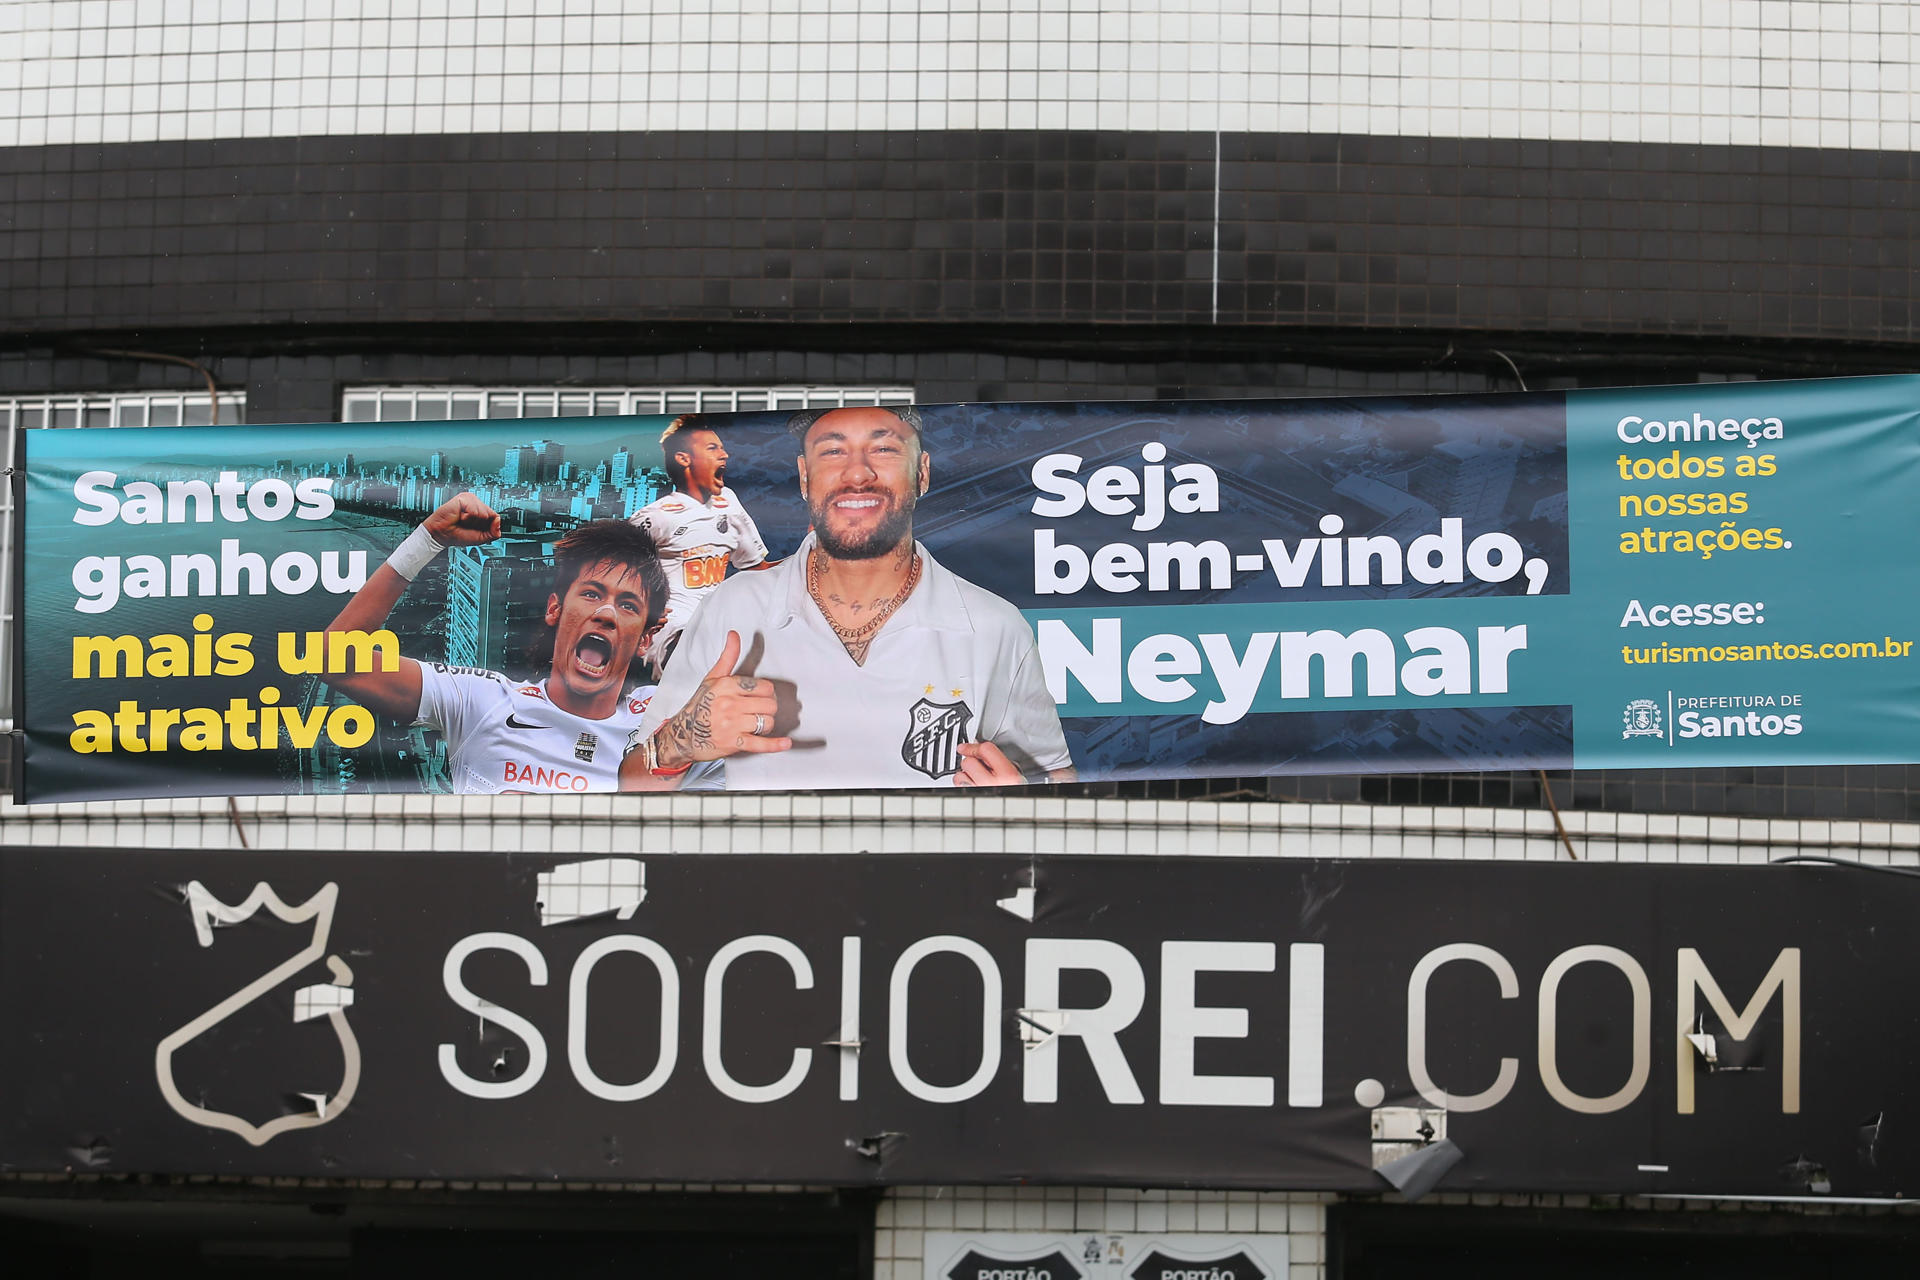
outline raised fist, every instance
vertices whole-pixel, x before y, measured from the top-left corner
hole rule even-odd
[[[501,517],[473,494],[464,492],[455,496],[427,517],[422,525],[434,539],[445,546],[482,544],[497,539],[501,533]]]

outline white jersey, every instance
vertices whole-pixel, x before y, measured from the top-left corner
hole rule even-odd
[[[465,794],[617,791],[619,766],[630,730],[638,724],[653,691],[649,685],[624,693],[613,715],[598,721],[563,711],[546,697],[546,682],[518,683],[495,671],[421,662],[422,694],[416,723],[441,730],[449,749],[449,771],[454,791]]]
[[[664,624],[652,644],[657,652],[683,630],[703,599],[726,578],[729,564],[742,570],[764,562],[768,551],[751,517],[732,490],[724,486],[708,505],[678,490],[642,508],[632,516],[629,522],[648,531],[657,545],[669,585],[669,599]]]
[[[725,760],[725,785],[731,789],[824,789],[950,786],[961,762],[955,747],[962,742],[992,741],[1031,779],[1070,765],[1070,757],[1030,626],[1015,606],[943,569],[925,550],[921,582],[874,638],[864,664],[856,666],[806,590],[805,567],[814,543],[810,534],[796,554],[771,570],[731,578],[707,599],[687,627],[642,729],[649,732],[690,697],[718,657],[729,631],[739,632],[743,654],[759,656],[736,672],[776,681],[781,710],[772,731],[795,740],[788,752],[734,754]]]

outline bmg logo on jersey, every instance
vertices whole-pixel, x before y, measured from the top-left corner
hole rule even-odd
[[[954,775],[959,769],[958,746],[965,741],[972,714],[966,702],[939,703],[923,697],[909,709],[909,726],[902,744],[902,758],[906,764],[931,778],[937,779]]]
[[[716,554],[686,553],[680,561],[687,587],[695,589],[716,586],[726,578],[730,554],[724,550]],[[710,549],[702,548],[702,553]]]

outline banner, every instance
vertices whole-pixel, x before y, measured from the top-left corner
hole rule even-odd
[[[1906,559],[1920,539],[1920,377],[1888,377],[1449,398],[1053,405],[957,405],[649,418],[27,432],[23,601],[27,799],[268,791],[553,792],[684,787],[795,790],[1276,773],[1906,762],[1920,757],[1920,601]]]
[[[1442,1191],[1894,1196],[1915,1185],[1920,1156],[1901,1124],[1920,1094],[1920,1029],[1887,1013],[1887,979],[1920,965],[1920,881],[1858,869],[1227,859],[971,856],[576,857],[533,855],[6,849],[0,864],[0,1009],[11,1045],[1,1062],[0,1164],[13,1171],[865,1184],[1030,1183],[1374,1190],[1425,1180]]]

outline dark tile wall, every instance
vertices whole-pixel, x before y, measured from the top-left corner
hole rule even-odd
[[[1416,328],[1568,329],[1587,333],[1760,334],[1908,341],[1914,337],[1920,164],[1911,154],[1806,149],[1375,137],[1268,137],[1239,137],[1224,164],[1222,244],[1243,267],[1222,291],[1222,317],[1292,319],[1332,314],[1344,322]]]
[[[0,149],[0,333],[572,321],[1195,325],[1838,340],[1898,344],[1916,339],[1920,186],[1914,155],[1860,151],[1287,135],[1225,135],[1200,134],[938,131],[933,133],[624,134],[320,137]]]
[[[1910,822],[1920,820],[1920,765],[1872,765],[1680,770],[1623,770],[1553,771],[1545,775],[1555,804],[1563,810],[1696,814],[1713,816]],[[1258,791],[1274,799],[1446,806],[1544,808],[1548,803],[1537,772],[1395,775],[1271,779]]]

